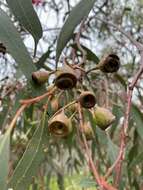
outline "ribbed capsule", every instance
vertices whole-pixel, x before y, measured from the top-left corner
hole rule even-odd
[[[109,54],[105,56],[102,58],[97,66],[102,72],[109,73],[117,72],[120,67],[120,61],[119,57],[115,54],[111,53],[112,54]]]
[[[99,107],[97,106],[94,111],[93,115],[93,119],[94,119],[98,127],[102,129],[103,130],[104,130],[110,126],[115,120],[116,119],[115,115],[113,115],[111,111],[103,107]]]
[[[48,81],[50,73],[49,71],[44,71],[40,70],[42,71],[37,71],[32,73],[32,78],[34,82],[38,84],[42,84]]]
[[[48,127],[50,132],[53,136],[60,137],[64,137],[68,136],[71,132],[72,131],[72,127],[70,119],[65,115],[63,111],[62,112],[53,117],[49,122]]]
[[[88,109],[94,107],[95,103],[96,105],[96,100],[95,96],[92,92],[88,91],[85,91],[81,93],[78,102],[79,100],[79,102],[81,106]]]
[[[74,68],[73,70],[69,65],[65,64],[64,65],[64,66],[57,71],[57,75],[55,81],[55,87],[56,85],[59,89],[64,90],[66,90],[74,88],[76,86],[77,80],[76,76],[74,72]]]

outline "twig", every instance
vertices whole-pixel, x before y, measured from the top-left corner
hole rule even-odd
[[[80,37],[83,30],[85,21],[87,19],[83,19],[83,21],[81,23],[79,31],[76,36],[75,42],[76,42],[78,48],[82,53],[83,58],[82,56],[82,63],[81,61],[80,65],[84,65],[86,62],[86,54],[87,54],[85,50],[84,50],[80,44]]]
[[[48,96],[53,94],[55,92],[56,88],[57,87],[53,87],[53,89],[40,96],[33,98],[24,100],[20,100],[20,103],[23,104],[31,104],[36,103],[40,101]]]
[[[9,128],[11,132],[14,127],[17,120],[20,115],[24,110],[27,106],[28,107],[31,102],[30,103],[26,103],[22,105],[21,106],[17,111],[15,115],[10,124],[8,130]],[[51,97],[49,97],[53,94],[51,92],[49,95],[48,101],[49,101]],[[34,103],[33,101],[32,103]],[[38,98],[38,97],[37,96],[37,98]],[[24,100],[23,99],[23,101],[24,101]]]
[[[119,153],[117,158],[111,167],[110,167],[105,175],[105,179],[107,179],[112,172],[114,168],[116,168],[115,185],[118,189],[119,182],[121,177],[122,164],[124,159],[124,156],[126,148],[126,140],[128,127],[129,121],[129,119],[131,107],[132,94],[135,86],[138,80],[141,76],[143,72],[143,45],[134,39],[133,38],[130,34],[126,33],[122,28],[120,28],[116,25],[106,20],[104,20],[95,16],[93,17],[111,26],[120,32],[131,41],[133,45],[135,45],[137,49],[138,49],[141,56],[140,65],[141,65],[139,70],[136,74],[131,84],[128,86],[127,91],[127,103],[124,120],[121,132],[121,140]],[[96,69],[94,68],[89,71],[86,72],[88,73],[92,71]]]
[[[134,39],[130,34],[125,32],[122,28],[120,28],[116,25],[104,19],[100,18],[96,16],[92,17],[102,22],[106,23],[106,24],[111,26],[117,30],[129,39],[132,43],[133,44],[134,44],[139,51],[143,51],[143,45],[139,42]]]
[[[123,125],[122,131],[121,134],[121,140],[120,149],[117,161],[118,161],[116,165],[115,164],[116,170],[115,184],[118,188],[119,180],[120,182],[122,162],[124,158],[125,151],[126,145],[126,140],[128,127],[129,121],[129,117],[131,108],[131,104],[132,94],[135,86],[138,80],[142,74],[143,72],[143,51],[141,54],[141,59],[140,61],[141,65],[139,70],[136,74],[133,80],[132,79],[132,83],[129,86],[127,93],[127,107],[124,120]]]
[[[17,111],[9,126],[10,131],[12,131],[12,130],[14,127],[17,120],[17,119],[27,106],[26,104],[24,105],[22,105]]]
[[[55,117],[55,116],[63,110],[67,109],[69,107],[77,102],[76,100],[73,101],[67,104],[63,107],[61,108],[55,113],[54,114],[51,118]]]

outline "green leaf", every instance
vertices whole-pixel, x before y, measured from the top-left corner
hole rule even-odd
[[[68,17],[62,28],[60,33],[59,36],[57,43],[56,54],[56,69],[58,65],[58,62],[60,55],[67,43],[71,38],[75,28],[82,20],[83,19],[88,16],[89,13],[91,9],[92,9],[95,2],[95,0],[82,0],[73,8]]]
[[[6,0],[8,6],[11,10],[15,16],[16,18],[25,29],[33,36],[35,43],[35,50],[40,38],[42,37],[42,29],[41,24],[37,15],[32,5],[31,0]]]
[[[45,66],[44,62],[45,63],[51,52],[51,51],[49,48],[40,58],[35,64],[35,65],[37,68],[38,69],[45,68],[45,69],[50,71],[51,69],[46,66]]]
[[[92,179],[88,177],[81,179],[80,183],[79,184],[81,188],[89,188],[97,186],[96,185],[95,181]],[[96,190],[96,188],[94,189]]]
[[[116,73],[114,76],[122,85],[125,89],[127,88],[127,84],[125,79],[119,74]]]
[[[96,136],[98,139],[99,144],[104,147],[107,147],[108,141],[107,135],[106,135],[105,131],[101,130],[99,127],[96,127],[95,133],[96,131]]]
[[[26,150],[18,164],[15,170],[13,175],[10,180],[8,184],[9,188],[13,188],[15,190],[26,190],[29,186],[31,182],[32,178],[32,176],[35,176],[37,171],[40,164],[44,158],[44,149],[47,143],[47,125],[45,122],[45,114],[44,114],[40,125],[36,130],[26,149]]]
[[[18,64],[21,70],[26,77],[28,81],[28,82],[32,87],[33,94],[36,95],[36,94],[41,92],[42,89],[43,88],[34,84],[33,83],[31,79],[31,73],[34,71],[36,71],[36,67],[35,67],[29,54],[20,36],[15,27],[8,16],[7,15],[1,8],[0,11],[0,41],[3,42],[6,47],[8,51],[12,56]]]
[[[134,122],[135,120],[136,126],[136,127],[138,134],[141,138],[143,141],[143,113],[141,113],[141,112],[136,105],[132,105],[132,109],[131,112]]]
[[[143,152],[142,152],[136,156],[134,160],[133,158],[133,160],[129,166],[129,168],[131,168],[138,164],[142,163],[143,161]]]
[[[114,105],[112,109],[112,113],[116,116],[116,120],[115,121],[112,125],[113,126],[109,128],[109,130],[111,138],[112,138],[119,124],[120,119],[124,114],[122,108],[116,105]]]
[[[129,166],[130,164],[136,156],[138,154],[138,150],[139,146],[138,144],[135,144],[131,149],[128,154],[128,162]]]
[[[80,44],[82,48],[86,51],[86,54],[87,60],[95,62],[97,65],[99,63],[99,59],[96,55],[95,53],[85,46],[81,44]],[[73,44],[72,47],[77,50],[78,50],[78,48],[76,44]]]
[[[107,151],[109,159],[110,159],[111,163],[115,163],[114,162],[117,158],[118,153],[119,151],[119,147],[113,143],[111,139],[108,137]]]
[[[10,130],[9,130],[2,136],[0,136],[0,187],[2,190],[6,190],[7,185],[6,180],[7,182],[8,170],[9,156],[9,152],[10,136]]]

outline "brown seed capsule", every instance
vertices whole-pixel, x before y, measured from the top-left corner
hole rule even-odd
[[[84,123],[83,127],[83,131],[85,136],[87,140],[92,140],[94,137],[94,133],[90,124],[90,122],[85,122],[87,123]]]
[[[48,78],[49,78],[50,72],[48,71],[37,71],[32,73],[32,78],[34,82],[38,84],[42,84],[46,82],[47,82]]]
[[[81,93],[79,99],[80,105],[85,108],[90,108],[94,107],[94,106],[96,103],[96,99],[93,93],[89,91],[85,91]]]
[[[110,112],[111,111],[105,108],[101,107],[99,107],[97,106],[94,111],[93,116],[94,119],[98,127],[102,129],[103,130],[104,130],[115,121],[115,116]]]
[[[67,64],[63,64],[65,65],[57,72],[57,76],[55,80],[55,84],[59,89],[64,90],[71,89],[76,86],[77,80],[76,76],[73,69],[68,65]]]
[[[109,73],[117,72],[120,66],[120,61],[119,57],[115,54],[109,54],[107,55],[102,58],[97,66],[102,72]]]
[[[49,122],[49,130],[52,135],[59,137],[65,137],[69,135],[72,130],[72,127],[70,119],[63,113],[65,112],[62,112],[58,114],[52,118]]]

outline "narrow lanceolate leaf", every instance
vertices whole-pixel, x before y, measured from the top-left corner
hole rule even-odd
[[[0,136],[0,189],[5,190],[7,190],[7,182],[6,184],[7,180],[8,172],[9,154],[9,150],[10,136],[10,130],[9,130],[2,136]]]
[[[42,29],[41,24],[37,15],[32,5],[31,0],[6,0],[9,8],[10,8],[16,18],[25,29],[33,36],[35,43],[35,48],[37,45],[39,40],[42,36]]]
[[[92,9],[95,2],[95,0],[81,0],[72,10],[69,15],[65,23],[62,28],[60,33],[59,36],[57,43],[56,54],[56,69],[57,67],[59,58],[62,51],[63,50],[67,43],[71,38],[75,28],[82,20],[83,19],[88,16],[89,13],[91,9]]]
[[[85,46],[81,44],[80,44],[82,48],[86,51],[86,54],[87,60],[92,61],[97,64],[99,63],[99,59],[95,53],[91,50]],[[75,49],[80,51],[77,46],[78,45],[74,44],[71,46]]]
[[[133,119],[136,124],[136,127],[138,134],[141,138],[143,141],[143,113],[141,113],[141,112],[137,106],[136,105],[132,105],[132,113],[131,111]]]
[[[28,189],[32,179],[32,177],[36,175],[38,168],[41,162],[43,161],[44,157],[44,149],[46,145],[47,139],[47,133],[45,121],[45,113],[42,119],[42,122],[38,128],[36,130],[33,136],[26,149],[26,150],[18,164],[15,170],[13,175],[10,180],[8,184],[9,188],[11,188],[15,190],[24,190]]]
[[[35,67],[29,54],[20,36],[15,27],[8,16],[7,15],[1,8],[0,11],[0,40],[6,47],[8,51],[12,56],[15,60],[21,70],[28,80],[29,83],[31,80],[31,84],[32,84],[31,77],[31,73],[34,71],[36,71],[36,67]],[[34,92],[34,90],[35,88],[33,88],[33,92],[37,93],[36,89]],[[38,88],[40,91],[39,87]],[[36,87],[35,85],[34,87]]]
[[[137,165],[138,164],[142,163],[143,161],[143,152],[142,152],[136,156],[134,160],[133,158],[133,160],[129,166],[131,168]]]
[[[49,68],[47,68],[49,67],[45,65],[45,63],[51,52],[51,51],[49,48],[39,59],[35,64],[35,65],[37,68],[38,69],[45,68],[45,69],[50,71],[52,69]]]
[[[114,163],[117,158],[119,150],[119,147],[113,143],[111,139],[108,137],[108,141],[107,148],[108,156],[112,164]]]

